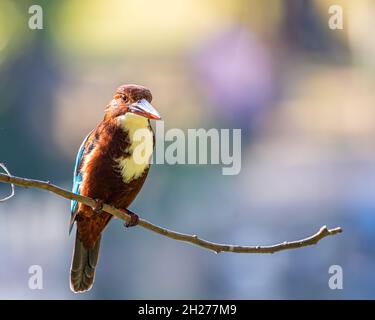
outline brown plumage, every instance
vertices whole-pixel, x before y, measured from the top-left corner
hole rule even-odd
[[[133,125],[131,117],[124,118],[125,114],[132,113],[134,118],[143,117],[147,118],[146,127],[153,132],[148,119],[160,119],[160,117],[150,104],[152,97],[150,91],[142,86],[132,85],[124,85],[117,89],[113,99],[109,104],[106,109],[103,121],[90,133],[85,143],[79,159],[77,157],[77,169],[75,175],[81,178],[80,187],[76,190],[81,194],[125,210],[133,201],[142,187],[149,171],[149,164],[145,165],[143,171],[129,180],[124,179],[123,172],[131,169],[119,167],[119,159],[128,159],[132,157],[132,137],[129,136],[131,131],[127,129],[127,125]],[[95,268],[97,263],[101,233],[113,216],[105,212],[97,213],[91,207],[78,203],[72,213],[72,223],[77,222],[77,233],[71,273],[71,287],[74,292],[84,291],[90,289],[94,280]],[[139,123],[144,123],[141,119]]]

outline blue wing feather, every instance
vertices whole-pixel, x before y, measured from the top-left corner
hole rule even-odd
[[[86,149],[86,143],[88,139],[93,131],[91,131],[85,138],[82,143],[77,154],[76,159],[73,176],[73,183],[72,192],[76,194],[80,194],[80,186],[82,182],[82,173],[80,172],[80,168],[84,153],[85,153]],[[69,234],[70,234],[74,225],[74,220],[77,208],[78,203],[76,200],[72,200],[71,203],[71,221],[69,230]]]

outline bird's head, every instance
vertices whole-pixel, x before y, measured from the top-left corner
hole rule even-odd
[[[126,114],[127,113],[132,113],[149,119],[160,120],[161,117],[154,107],[151,105],[152,97],[150,90],[145,87],[138,85],[130,84],[120,86],[116,90],[114,96],[112,100],[107,107],[105,111],[105,120],[118,117]]]

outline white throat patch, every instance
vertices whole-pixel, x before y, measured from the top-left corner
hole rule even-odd
[[[149,126],[148,119],[144,117],[130,113],[126,113],[126,114],[117,118],[118,124],[128,135],[130,141],[130,145],[125,152],[130,153],[130,157],[121,157],[116,160],[118,167],[121,171],[122,179],[127,183],[134,179],[139,178],[149,166],[150,160],[153,150],[153,134]]]

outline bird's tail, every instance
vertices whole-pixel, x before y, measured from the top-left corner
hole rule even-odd
[[[70,277],[70,287],[72,291],[77,292],[81,292],[90,290],[93,284],[95,275],[95,271],[98,260],[99,254],[100,242],[101,238],[99,237],[95,244],[93,248],[85,248],[82,241],[79,238],[77,233],[76,236],[75,245],[74,249]]]

